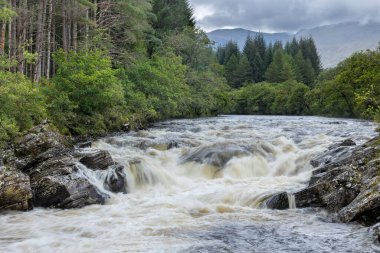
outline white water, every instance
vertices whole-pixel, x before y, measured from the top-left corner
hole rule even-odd
[[[151,130],[105,138],[94,143],[93,148],[107,149],[115,160],[126,167],[129,194],[113,194],[104,206],[96,205],[77,210],[53,210],[39,209],[26,213],[11,213],[0,216],[0,252],[193,252],[374,252],[376,246],[366,229],[354,224],[348,225],[333,222],[333,218],[321,210],[312,209],[277,211],[265,209],[261,202],[273,193],[284,191],[293,192],[307,185],[312,169],[309,163],[312,158],[325,150],[330,145],[351,137],[359,145],[375,135],[373,124],[363,121],[306,117],[229,116],[207,119],[170,121],[159,124]],[[213,156],[207,156],[203,164],[195,162],[182,163],[188,152],[210,148],[220,151],[227,150],[240,151],[239,155],[231,159],[221,169],[205,162],[215,160]],[[179,147],[160,152],[161,144],[154,148],[140,149],[150,143],[163,143],[169,140],[177,141]],[[82,168],[84,174],[104,191],[98,175]],[[290,201],[290,208],[296,208],[296,202]]]

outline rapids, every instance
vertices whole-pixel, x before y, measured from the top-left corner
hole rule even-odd
[[[262,201],[276,192],[299,190],[307,184],[312,172],[311,159],[326,150],[329,146],[350,138],[360,145],[374,136],[376,125],[366,121],[312,117],[254,116],[224,116],[223,117],[187,120],[175,120],[158,123],[149,130],[109,136],[93,143],[92,148],[108,150],[116,162],[125,166],[124,172],[127,176],[126,189],[127,194],[113,194],[104,189],[102,182],[108,175],[104,173],[91,171],[83,165],[79,166],[84,176],[89,178],[93,184],[111,196],[105,206],[95,205],[76,210],[51,210],[38,208],[26,213],[11,212],[0,215],[0,252],[149,252],[375,252],[378,248],[368,229],[355,224],[341,224],[331,215],[320,209],[296,209],[296,203],[290,198],[290,209],[285,211],[267,210]]]

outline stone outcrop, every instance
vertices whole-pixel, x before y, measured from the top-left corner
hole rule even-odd
[[[4,158],[6,168],[14,168],[7,171],[4,175],[8,184],[0,186],[2,193],[0,206],[13,206],[18,207],[10,209],[22,210],[26,210],[36,206],[55,208],[78,208],[92,204],[103,204],[108,196],[100,191],[96,186],[92,185],[88,179],[81,173],[77,165],[77,160],[73,155],[73,142],[71,139],[61,135],[49,123],[44,123],[30,130],[27,134],[20,138],[15,142],[13,152],[8,151]],[[101,168],[104,164],[96,165]],[[13,192],[13,195],[9,194],[3,194],[6,193]]]
[[[348,157],[345,152],[340,158],[339,156],[327,163],[316,169],[308,187],[300,191],[293,193],[298,208],[309,207],[323,207],[328,209],[329,211],[336,212],[341,221],[348,222],[356,220],[368,225],[379,222],[380,216],[380,148],[379,137],[361,146],[352,149]],[[283,209],[288,203],[287,193],[280,193],[268,199],[266,203],[268,208],[277,209]],[[336,146],[319,157],[325,157],[330,156],[332,150],[343,147],[351,146],[352,142],[344,142],[345,146]]]
[[[108,168],[110,166],[114,165],[114,162],[109,152],[107,151],[100,150],[87,154],[79,160],[79,161],[87,167],[93,170],[104,170]]]
[[[24,211],[28,210],[32,208],[32,192],[29,177],[16,169],[4,166],[0,167],[0,210],[11,210]]]

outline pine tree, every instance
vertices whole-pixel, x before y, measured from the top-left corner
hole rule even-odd
[[[239,88],[243,86],[245,84],[244,83],[252,81],[252,76],[251,67],[247,57],[244,55],[240,58],[238,66],[233,75],[234,76],[236,80],[233,84],[234,89],[235,88]]]
[[[290,64],[287,60],[284,54],[282,49],[277,49],[274,53],[273,60],[269,67],[268,68],[265,74],[266,80],[270,82],[277,83],[286,82],[284,81],[290,80],[294,78],[294,74]]]

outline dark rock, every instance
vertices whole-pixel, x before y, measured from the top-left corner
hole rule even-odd
[[[88,168],[94,170],[104,170],[108,168],[110,166],[115,164],[109,152],[100,150],[86,155],[80,159],[80,162],[86,166]]]
[[[11,210],[24,211],[32,209],[32,203],[31,205],[32,196],[32,192],[30,184],[29,177],[18,170],[14,168],[4,167],[0,167],[0,210]]]
[[[338,159],[333,158],[331,163],[323,165],[314,172],[308,187],[298,192],[294,193],[296,204],[298,208],[307,207],[324,207],[333,212],[337,212],[341,221],[345,222],[358,221],[366,225],[370,225],[380,221],[380,151],[378,137],[357,148],[350,150],[350,155],[342,159],[340,152],[335,152],[345,146],[335,147],[333,150],[338,157]],[[270,198],[267,203],[269,208],[282,209],[286,204],[286,193],[281,193]],[[344,141],[344,146],[353,145],[352,141]]]
[[[228,161],[235,157],[240,157],[249,155],[252,153],[247,149],[239,146],[235,144],[227,143],[212,144],[214,145],[204,146],[200,147],[191,151],[187,154],[181,157],[181,163],[194,162],[208,164],[215,166],[221,169],[226,165]]]
[[[52,148],[64,148],[72,146],[72,140],[64,136],[59,134],[54,128],[54,127],[48,124],[42,124],[37,126],[32,129],[25,135],[17,140],[15,144],[15,155],[18,157],[22,157],[32,159],[35,157]]]
[[[47,176],[42,178],[34,187],[34,201],[37,206],[46,207],[51,207],[67,209],[74,208],[79,208],[93,204],[104,204],[105,200],[108,196],[102,193],[86,179],[79,177],[76,173],[63,176]]]
[[[265,203],[267,208],[271,209],[284,210],[289,209],[289,202],[288,195],[286,192],[282,192],[271,197]]]
[[[179,143],[177,141],[171,140],[145,140],[135,145],[135,146],[143,150],[147,150],[148,148],[152,148],[160,151],[164,151],[179,147]]]
[[[43,124],[34,128],[15,143],[14,154],[7,154],[6,164],[10,165],[14,165],[28,175],[30,179],[30,187],[33,194],[33,204],[36,206],[62,208],[77,208],[92,204],[103,204],[108,196],[102,193],[83,176],[76,165],[77,163],[73,155],[72,141],[55,131],[53,127],[47,124]]]
[[[92,142],[90,141],[85,141],[87,142],[82,142],[77,144],[77,147],[80,148],[91,148],[92,144]]]
[[[112,166],[106,177],[104,184],[105,189],[115,193],[120,192],[127,193],[126,175],[124,171],[124,167],[120,165],[116,165]]]

